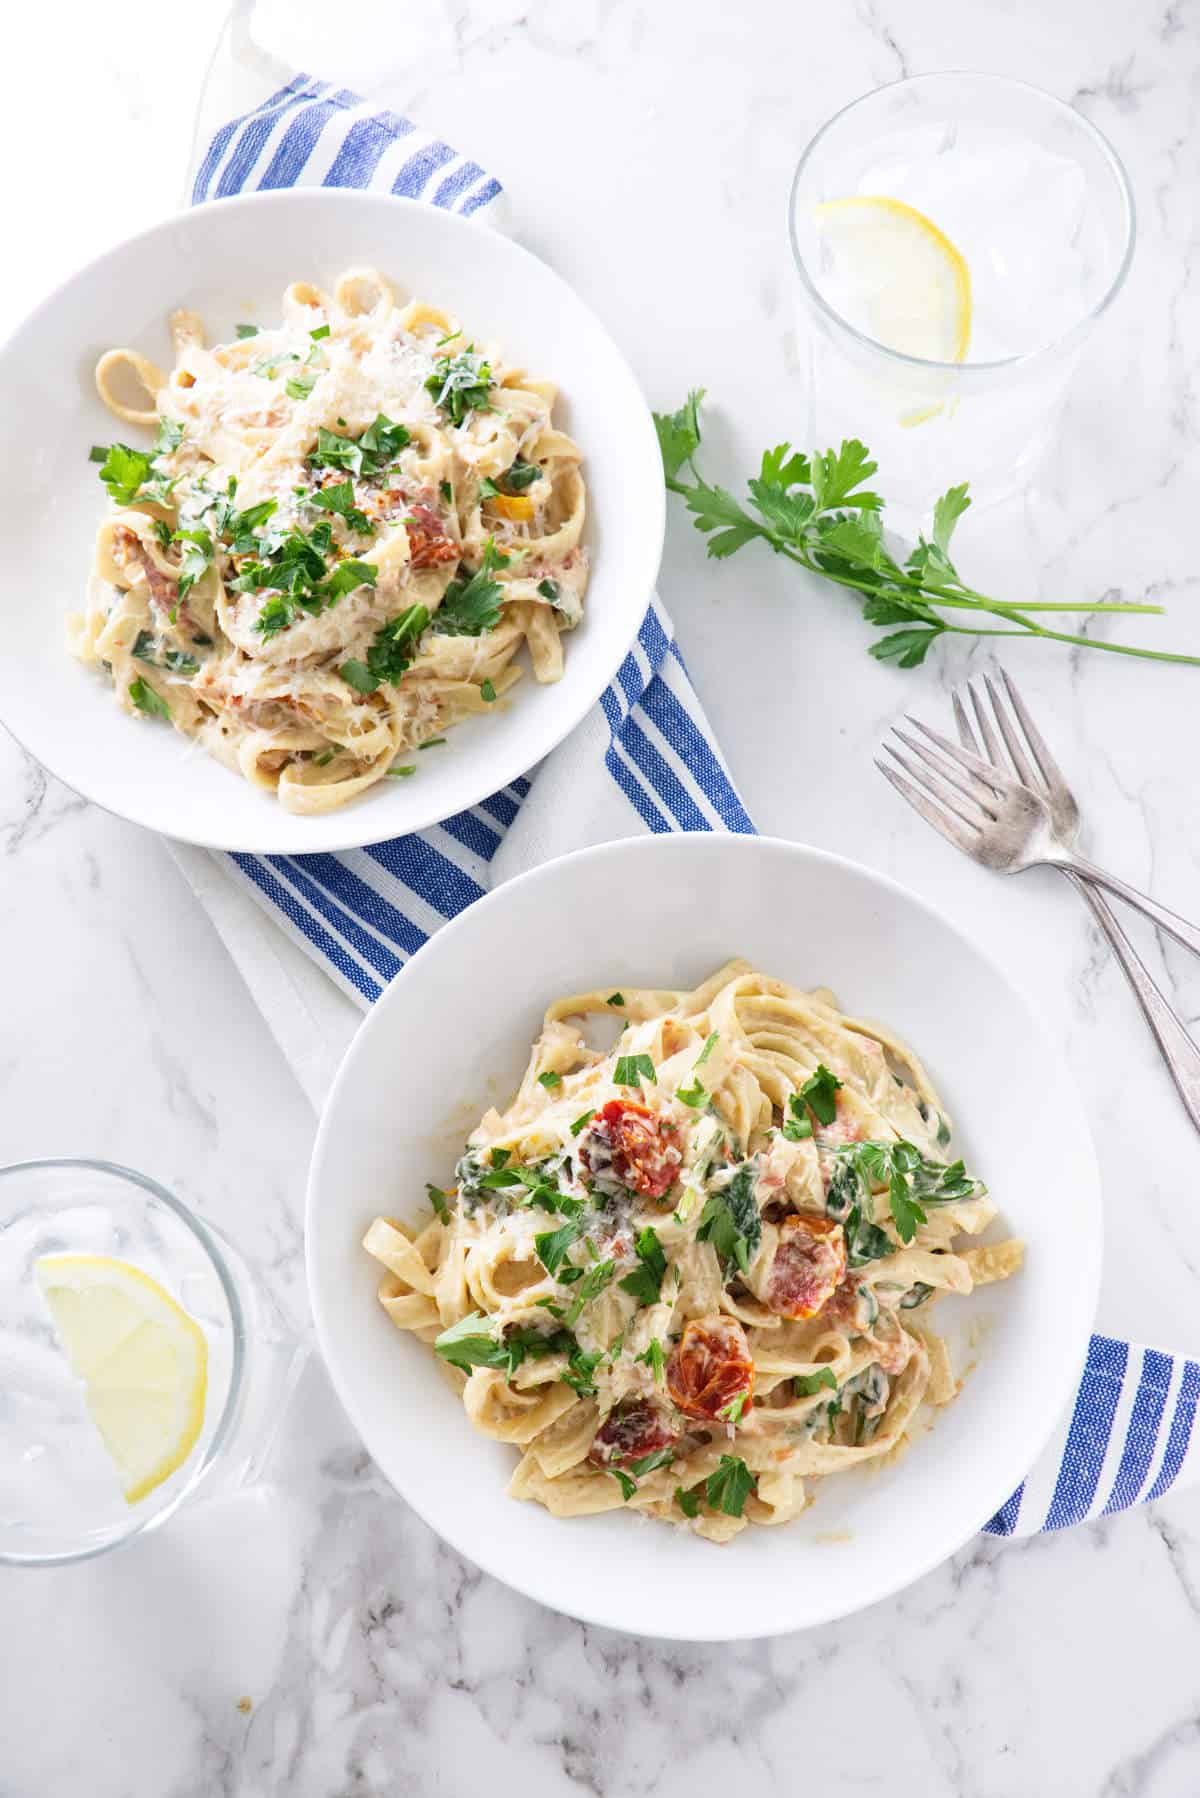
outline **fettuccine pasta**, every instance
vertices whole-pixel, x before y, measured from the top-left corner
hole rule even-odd
[[[84,661],[103,665],[126,712],[167,721],[295,813],[329,812],[390,776],[418,772],[410,753],[439,741],[447,727],[491,709],[521,676],[515,657],[525,643],[537,681],[557,681],[563,670],[562,634],[580,622],[589,567],[581,540],[587,499],[577,446],[552,421],[557,389],[477,346],[449,316],[418,299],[401,305],[385,277],[368,268],[347,271],[328,294],[302,281],[288,287],[278,328],[239,326],[236,340],[208,347],[200,319],[186,311],[171,316],[175,361],[169,373],[132,349],[102,355],[95,376],[103,400],[125,424],[157,432],[152,446],[113,445],[92,452],[112,502],[99,530],[86,612],[70,619],[70,645]]]
[[[509,1491],[563,1517],[630,1507],[722,1543],[750,1524],[783,1524],[806,1508],[812,1482],[898,1452],[922,1402],[943,1405],[958,1391],[946,1346],[928,1320],[938,1298],[1010,1276],[1022,1263],[1018,1240],[970,1246],[996,1215],[981,1183],[945,1158],[951,1125],[916,1055],[884,1029],[843,1013],[829,991],[804,992],[733,961],[692,992],[624,989],[570,995],[551,1005],[518,1093],[506,1112],[488,1111],[470,1138],[450,1190],[428,1189],[434,1214],[415,1230],[384,1216],[371,1224],[363,1245],[386,1269],[378,1296],[394,1323],[434,1347],[476,1428],[520,1451]],[[583,1031],[614,1018],[620,1033],[611,1049],[590,1048]]]

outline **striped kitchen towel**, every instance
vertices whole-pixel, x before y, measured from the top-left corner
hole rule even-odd
[[[230,946],[277,1035],[304,1079],[300,1041],[325,1002],[309,989],[289,1020],[284,1015],[306,978],[328,991],[332,980],[355,1008],[366,1008],[432,932],[502,879],[569,849],[642,831],[755,830],[705,720],[664,609],[655,597],[625,660],[595,711],[536,771],[431,830],[341,855],[206,857],[203,851],[178,851],[181,864]],[[1200,1366],[1189,1359],[1095,1334],[1073,1406],[1037,1466],[985,1528],[994,1535],[1015,1536],[1053,1530],[1161,1496],[1180,1481],[1200,1478],[1200,1433],[1193,1429],[1200,1384]],[[257,107],[220,128],[202,155],[191,194],[195,203],[247,190],[302,184],[370,188],[417,198],[495,223],[504,199],[498,182],[472,161],[396,114],[299,75]],[[294,962],[285,980],[263,938],[290,939]],[[216,884],[221,872],[235,883],[236,902]],[[305,1088],[318,1100],[321,1081],[310,1077]]]

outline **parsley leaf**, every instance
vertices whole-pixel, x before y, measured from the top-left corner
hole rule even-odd
[[[761,1219],[756,1197],[757,1170],[753,1160],[739,1165],[728,1183],[708,1196],[696,1232],[697,1241],[711,1241],[721,1261],[727,1278],[734,1267],[745,1274],[761,1242]]]
[[[619,1287],[635,1298],[640,1306],[652,1305],[658,1302],[667,1266],[666,1257],[655,1229],[650,1225],[640,1232],[635,1241],[635,1250],[641,1265],[632,1273],[620,1280]]]
[[[708,1036],[695,1064],[697,1069],[707,1061],[714,1047],[719,1039],[719,1032],[715,1030]]]
[[[636,1359],[650,1368],[656,1384],[662,1385],[664,1378],[666,1355],[663,1343],[655,1337],[650,1342],[646,1350],[640,1355]]]
[[[562,1074],[556,1071],[548,1070],[541,1073],[538,1077],[538,1083],[548,1090],[552,1089],[560,1085],[562,1081]]]
[[[647,1081],[656,1085],[656,1075],[652,1059],[648,1054],[643,1053],[631,1056],[622,1056],[617,1059],[612,1081],[618,1086],[637,1087]]]
[[[609,1467],[605,1470],[617,1480],[623,1496],[624,1502],[628,1502],[637,1492],[637,1482],[622,1470],[614,1467]]]
[[[485,679],[480,686],[480,697],[486,703],[493,703],[496,699],[496,690],[490,679]]]
[[[236,338],[243,340],[253,338],[259,334],[260,328],[257,324],[240,323],[235,326]]]
[[[670,1447],[663,1447],[638,1458],[629,1464],[631,1473],[640,1478],[653,1471],[670,1465],[674,1459],[674,1450]]]
[[[838,1382],[831,1368],[825,1367],[815,1374],[793,1376],[793,1390],[796,1397],[812,1396],[823,1388],[827,1388],[836,1392],[838,1388]]]
[[[382,626],[377,632],[365,662],[353,658],[340,665],[338,672],[347,683],[364,695],[374,693],[382,683],[397,684],[412,662],[411,652],[429,621],[429,612],[423,605],[415,605]]]
[[[288,378],[285,384],[285,391],[288,396],[297,401],[304,401],[309,397],[318,378],[317,373],[309,373],[301,372]]]
[[[489,1326],[489,1320],[481,1312],[473,1312],[445,1330],[437,1337],[434,1344],[435,1352],[451,1364],[467,1372],[474,1366],[503,1367],[508,1363],[508,1352]]]
[[[426,389],[454,426],[461,426],[470,412],[490,410],[489,390],[493,382],[492,370],[488,362],[471,348],[455,356],[446,355],[435,359],[433,372],[425,383]]]
[[[426,1193],[432,1208],[440,1222],[447,1225],[451,1222],[451,1215],[448,1202],[449,1196],[446,1192],[431,1183],[426,1183]]]
[[[697,1517],[700,1511],[700,1502],[693,1492],[677,1487],[674,1494],[674,1499],[685,1516],[690,1519]]]
[[[113,443],[106,451],[99,470],[99,476],[116,504],[125,505],[132,503],[143,483],[151,476],[151,458],[143,452],[120,443]],[[94,450],[91,459],[97,459]]]
[[[595,1107],[587,1110],[571,1123],[570,1127],[572,1136],[577,1137],[595,1115]]]
[[[309,336],[312,341],[317,342],[329,337],[331,330],[330,326],[326,324],[310,331]]]
[[[746,1500],[756,1489],[756,1480],[743,1459],[723,1454],[717,1468],[706,1480],[706,1497],[711,1508],[729,1516],[739,1517],[743,1515]]]
[[[810,1109],[820,1124],[827,1126],[835,1121],[837,1113],[836,1093],[842,1088],[842,1082],[822,1063],[818,1063],[816,1071],[799,1089],[799,1097]]]
[[[169,719],[170,708],[167,702],[147,683],[140,676],[129,685],[128,693],[135,706],[145,714]]]
[[[707,1101],[707,1091],[698,1079],[694,1079],[691,1085],[677,1087],[675,1094],[676,1098],[690,1107],[697,1109],[701,1108]]]
[[[549,1274],[555,1275],[566,1260],[569,1249],[582,1234],[582,1226],[575,1220],[570,1220],[555,1231],[538,1233],[534,1238],[535,1252]]]
[[[586,1352],[577,1347],[569,1358],[568,1366],[561,1375],[562,1380],[571,1387],[582,1397],[595,1396],[596,1390],[593,1374],[604,1358],[604,1351]]]
[[[359,534],[373,534],[374,528],[370,520],[355,504],[355,493],[352,481],[348,479],[313,491],[309,504],[342,517],[349,529]]]
[[[190,589],[212,564],[214,555],[214,546],[209,532],[203,529],[175,530],[172,540],[183,545],[178,586],[178,597],[181,601]]]
[[[605,1289],[613,1277],[616,1265],[612,1259],[606,1259],[595,1264],[585,1272],[571,1303],[564,1316],[564,1324],[569,1328],[577,1321],[585,1306]]]
[[[625,1006],[626,1002],[624,995],[619,991],[615,991],[606,999],[606,1004],[611,1007],[616,1007],[620,1008]]]
[[[488,538],[480,569],[469,576],[458,575],[449,584],[434,618],[434,631],[447,635],[478,636],[492,629],[500,618],[503,586],[491,578],[493,571],[507,566],[510,559],[495,549],[494,539]]]

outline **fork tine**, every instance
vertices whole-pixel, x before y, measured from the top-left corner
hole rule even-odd
[[[1019,779],[1028,787],[1036,791],[1038,787],[1037,778],[1010,719],[999,690],[989,675],[985,674],[984,681],[994,714],[1014,769]]]
[[[989,720],[980,694],[974,683],[970,681],[968,688],[980,735],[984,745],[984,755],[997,767],[1004,768],[1005,764],[1002,749]]]
[[[893,725],[891,734],[909,749],[944,782],[954,788],[977,807],[990,822],[994,819],[998,802],[994,793],[979,782],[964,777],[957,768],[917,739],[910,736],[898,727]],[[885,743],[884,747],[894,754],[889,743]],[[903,764],[903,758],[897,755],[896,759]]]
[[[883,748],[891,756],[910,778],[926,791],[929,795],[971,828],[978,830],[993,820],[986,813],[982,819],[977,815],[973,817],[958,799],[923,769],[906,758],[889,741],[885,741]],[[971,801],[978,806],[978,801]]]
[[[956,689],[951,695],[953,712],[958,731],[961,746],[973,753],[980,754],[980,746],[960,697],[959,693]]]
[[[1011,677],[1002,667],[999,671],[1009,698],[1047,787],[1053,792],[1068,793],[1067,783],[1060,769],[1048,749]]]
[[[960,766],[978,777],[987,785],[1002,795],[1011,793],[1016,783],[1001,769],[958,746],[924,723],[908,714],[908,721]]]
[[[919,814],[929,824],[957,848],[974,857],[977,853],[977,840],[972,838],[966,829],[949,817],[892,768],[877,757],[874,764],[893,787]]]

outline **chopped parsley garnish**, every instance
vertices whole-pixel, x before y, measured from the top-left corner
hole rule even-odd
[[[708,1059],[719,1038],[719,1032],[714,1030],[708,1037],[705,1042],[695,1064],[697,1069],[703,1065]]]
[[[706,1494],[709,1506],[714,1510],[733,1517],[742,1517],[746,1500],[756,1489],[755,1477],[741,1458],[722,1454],[717,1468],[706,1480]]]
[[[570,1129],[572,1136],[577,1137],[595,1115],[595,1107],[587,1110],[571,1123]]]
[[[480,697],[486,703],[494,703],[496,699],[496,690],[490,679],[486,679],[481,683],[480,690]]]
[[[445,356],[435,359],[434,371],[425,383],[426,389],[454,426],[461,426],[470,412],[490,410],[489,390],[493,380],[491,366],[471,347],[455,356]]]
[[[617,1481],[622,1493],[624,1502],[628,1502],[637,1492],[637,1482],[621,1469],[611,1467],[606,1469]]]
[[[528,463],[518,456],[509,468],[500,476],[497,484],[501,493],[509,495],[520,495],[540,478],[542,471],[538,465]]]
[[[840,1145],[837,1151],[839,1164],[831,1178],[826,1200],[828,1214],[836,1216],[835,1205],[846,1210],[847,1218],[857,1209],[862,1218],[868,1209],[864,1202],[866,1186],[887,1187],[892,1217],[901,1242],[910,1243],[918,1227],[927,1221],[926,1207],[966,1201],[979,1196],[984,1190],[982,1183],[967,1175],[961,1159],[948,1165],[928,1159],[912,1144],[902,1140],[894,1142],[868,1142]],[[875,1225],[858,1223],[857,1235],[861,1239],[865,1231],[871,1233],[872,1252],[863,1258],[873,1259],[890,1252],[891,1242]],[[855,1265],[851,1226],[848,1220],[845,1228],[851,1245],[850,1262]]]
[[[309,333],[310,339],[314,342],[318,342],[328,337],[331,333],[331,327],[327,324],[314,329]]]
[[[717,1412],[718,1419],[735,1426],[740,1419],[745,1408],[749,1395],[746,1391],[741,1391],[729,1403]]]
[[[318,429],[316,449],[307,457],[310,466],[340,468],[355,476],[368,477],[380,474],[411,441],[411,433],[403,424],[395,423],[381,413],[356,440],[322,427]]]
[[[439,486],[439,492],[443,501],[447,506],[453,503],[453,487],[450,481],[447,479],[442,481]]]
[[[653,1471],[671,1464],[674,1459],[674,1450],[669,1447],[663,1447],[647,1454],[630,1463],[630,1471],[639,1478]]]
[[[255,375],[265,379],[273,378],[283,367],[290,363],[300,362],[297,353],[284,351],[263,359],[254,365],[251,372]]]
[[[789,1117],[782,1126],[781,1133],[787,1140],[796,1141],[808,1139],[813,1136],[813,1125],[803,1101],[798,1094],[793,1093],[788,1100]]]
[[[259,334],[260,328],[257,324],[240,323],[235,326],[236,337],[243,340],[253,338]]]
[[[838,1388],[838,1382],[831,1368],[825,1367],[815,1374],[793,1376],[793,1390],[796,1397],[812,1396],[822,1389],[827,1388],[836,1392]]]
[[[318,377],[316,373],[306,373],[302,372],[288,378],[285,385],[285,391],[290,398],[301,402],[307,399],[310,395]]]
[[[140,676],[130,684],[128,691],[129,697],[137,708],[148,715],[167,718],[171,715],[168,703],[147,683]]]
[[[635,1298],[641,1307],[658,1303],[667,1266],[666,1257],[655,1229],[649,1225],[640,1232],[635,1241],[635,1250],[641,1265],[633,1272],[619,1281],[620,1288]]]
[[[690,1107],[697,1109],[703,1107],[707,1099],[707,1091],[697,1078],[688,1086],[681,1086],[676,1089],[675,1097]]]
[[[650,1368],[656,1383],[662,1385],[664,1376],[666,1357],[664,1346],[661,1340],[654,1338],[643,1353],[636,1359]]]
[[[352,659],[341,664],[338,673],[357,693],[370,694],[386,681],[395,688],[403,673],[412,667],[412,653],[423,630],[430,620],[426,606],[410,606],[395,619],[390,619],[374,633],[374,641],[364,663]]]
[[[626,1003],[623,993],[619,991],[614,991],[605,1002],[611,1007],[624,1007]]]
[[[603,1351],[587,1352],[577,1346],[570,1356],[567,1367],[560,1377],[582,1397],[594,1396],[596,1391],[593,1376],[596,1369],[604,1358]],[[568,1320],[572,1314],[566,1313]]]
[[[562,1081],[561,1073],[547,1069],[538,1076],[538,1083],[548,1090],[558,1086]]]
[[[809,1108],[819,1123],[825,1126],[831,1125],[835,1120],[837,1111],[836,1094],[843,1084],[823,1063],[819,1063],[815,1073],[799,1088],[799,1097]]]
[[[447,740],[445,737],[436,737],[425,741],[417,745],[419,751],[424,751],[436,746],[440,746],[445,744]]]
[[[761,1219],[755,1194],[757,1176],[755,1162],[749,1161],[739,1165],[729,1182],[707,1198],[696,1233],[697,1240],[712,1242],[728,1278],[733,1267],[745,1274],[761,1241]]]
[[[373,534],[374,528],[369,518],[355,504],[354,486],[350,479],[312,491],[309,503],[318,508],[342,517],[349,530],[359,534]]]
[[[613,1076],[614,1084],[621,1086],[638,1087],[644,1080],[656,1085],[656,1075],[652,1059],[648,1054],[643,1053],[632,1056],[621,1056],[617,1060]]]
[[[410,764],[402,765],[394,764],[385,769],[385,776],[389,778],[407,778],[413,776],[417,771],[416,764]]]
[[[497,551],[493,538],[488,538],[479,570],[469,576],[457,575],[449,584],[434,618],[434,629],[441,635],[479,636],[491,630],[501,617],[502,585],[490,577],[494,571],[508,566],[510,558]]]
[[[686,1518],[693,1519],[699,1515],[700,1509],[700,1502],[693,1492],[685,1490],[681,1487],[677,1487],[673,1497]]]
[[[426,1183],[426,1193],[435,1214],[442,1223],[448,1225],[451,1220],[451,1215],[448,1201],[450,1196],[441,1189],[431,1183]]]
[[[552,579],[546,578],[538,582],[536,591],[553,605],[560,596],[560,588],[558,583]]]
[[[615,1270],[615,1263],[611,1258],[596,1263],[584,1273],[572,1300],[564,1315],[564,1324],[571,1328],[582,1313],[583,1309],[609,1285]]]
[[[99,477],[106,487],[111,499],[119,505],[130,505],[138,495],[144,484],[152,478],[151,458],[143,452],[120,443],[113,443],[100,458],[94,449],[90,459],[100,461]]]
[[[163,667],[174,673],[189,676],[199,672],[200,662],[184,652],[164,646],[161,657],[154,653],[156,638],[151,631],[143,630],[138,633],[132,652],[134,657],[152,666]]]
[[[172,540],[183,545],[178,583],[178,597],[181,601],[212,564],[214,555],[214,548],[211,536],[208,531],[201,529],[175,530]]]
[[[581,1227],[577,1221],[571,1220],[557,1230],[537,1234],[534,1239],[535,1252],[549,1274],[555,1275],[565,1262],[569,1250],[581,1234]]]
[[[307,534],[295,527],[278,539],[257,539],[260,559],[248,562],[230,584],[235,591],[252,592],[268,589],[275,590],[263,605],[255,627],[262,635],[271,635],[292,625],[301,610],[315,615],[361,585],[375,586],[378,571],[373,564],[353,559],[343,560],[328,571],[326,559],[332,547],[332,526],[323,520]]]
[[[475,1366],[501,1367],[507,1364],[508,1357],[501,1343],[488,1327],[488,1320],[481,1312],[473,1312],[441,1333],[434,1342],[435,1352],[448,1362],[466,1371]]]

